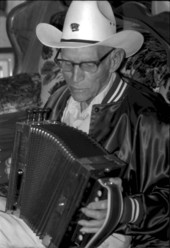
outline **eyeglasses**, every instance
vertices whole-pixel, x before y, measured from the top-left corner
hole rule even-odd
[[[92,73],[95,73],[97,70],[102,61],[114,50],[116,49],[114,48],[107,53],[101,58],[99,59],[101,60],[95,61],[86,61],[78,63],[76,63],[72,61],[61,59],[57,59],[58,55],[57,53],[57,55],[54,59],[55,62],[61,67],[63,71],[69,72],[73,71],[75,65],[77,65],[84,71]]]

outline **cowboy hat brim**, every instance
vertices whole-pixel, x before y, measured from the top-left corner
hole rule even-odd
[[[89,41],[82,40],[82,41],[77,40],[71,41],[73,40],[62,41],[62,32],[51,24],[43,23],[41,23],[37,25],[36,30],[36,34],[41,43],[46,46],[54,48],[80,48],[99,45],[103,46],[107,46],[115,48],[120,48],[124,49],[126,56],[126,57],[130,57],[138,51],[142,45],[144,40],[143,35],[136,31],[132,30],[125,30],[118,32],[114,34],[108,38],[102,41],[97,41],[92,43]]]

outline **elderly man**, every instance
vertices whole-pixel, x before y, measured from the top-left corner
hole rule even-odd
[[[113,178],[113,182],[120,188],[123,198],[123,209],[119,223],[113,233],[99,247],[119,248],[136,247],[140,248],[153,247],[168,247],[169,243],[168,233],[169,217],[169,166],[168,161],[170,120],[168,116],[169,109],[162,98],[145,87],[133,81],[119,77],[118,70],[124,58],[131,56],[139,50],[143,43],[143,36],[138,32],[131,30],[116,32],[116,21],[109,2],[105,1],[72,1],[67,13],[62,32],[49,24],[42,23],[37,26],[36,33],[40,41],[46,46],[58,48],[58,53],[55,60],[61,68],[66,84],[58,89],[49,99],[45,107],[51,108],[50,120],[56,120],[83,131],[92,137],[110,153],[115,155],[127,164],[127,169],[122,178]],[[105,220],[108,207],[107,199],[102,201],[92,202],[81,210],[87,218],[78,220],[82,233],[95,233],[99,231]]]
[[[46,104],[52,111],[50,119],[60,121],[85,132],[91,136],[98,142],[104,146],[109,153],[113,153],[128,164],[127,172],[118,182],[122,181],[124,202],[122,218],[118,227],[110,239],[110,247],[132,247],[168,247],[168,228],[169,168],[168,161],[169,127],[168,108],[160,98],[145,87],[129,80],[122,80],[117,72],[124,58],[132,55],[139,50],[143,42],[143,38],[140,33],[130,30],[116,32],[116,24],[114,15],[107,1],[73,1],[67,13],[62,32],[48,24],[39,24],[37,28],[37,36],[44,45],[51,47],[59,48],[55,61],[60,65],[66,84],[54,93]],[[107,201],[92,202],[81,211],[92,220],[83,219],[78,222],[82,227],[81,232],[86,233],[93,233],[97,232],[105,220],[107,209]],[[115,243],[118,238],[120,243]],[[124,234],[119,236],[116,234]]]

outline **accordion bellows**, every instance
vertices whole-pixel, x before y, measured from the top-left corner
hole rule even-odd
[[[7,210],[18,214],[44,242],[46,246],[50,248],[77,247],[85,247],[92,238],[93,235],[82,235],[79,231],[79,227],[76,222],[80,217],[80,207],[95,199],[99,199],[106,196],[106,189],[99,183],[99,179],[116,176],[120,176],[124,168],[124,164],[113,156],[109,155],[100,145],[84,133],[60,123],[52,122],[48,122],[36,124],[24,122],[17,123],[14,146],[12,157],[12,167],[10,175],[9,191],[7,199]],[[103,234],[97,242],[101,243],[104,238]]]

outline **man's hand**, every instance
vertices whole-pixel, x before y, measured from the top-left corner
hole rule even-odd
[[[86,208],[82,208],[81,211],[88,217],[93,219],[91,220],[81,220],[77,223],[82,226],[84,226],[79,230],[83,233],[95,233],[100,229],[104,222],[106,217],[108,202],[107,200],[103,200],[103,201],[92,202],[89,204],[88,204]]]
[[[108,200],[102,200],[100,201],[92,202],[86,206],[87,207],[81,209],[82,213],[89,218],[91,218],[91,220],[87,220],[83,219],[79,221],[77,223],[83,227],[79,230],[83,233],[95,233],[99,231],[99,230],[103,225],[106,218],[107,211],[108,205]],[[122,187],[122,180],[119,178],[111,178],[112,182],[119,186],[121,191],[123,190]]]

